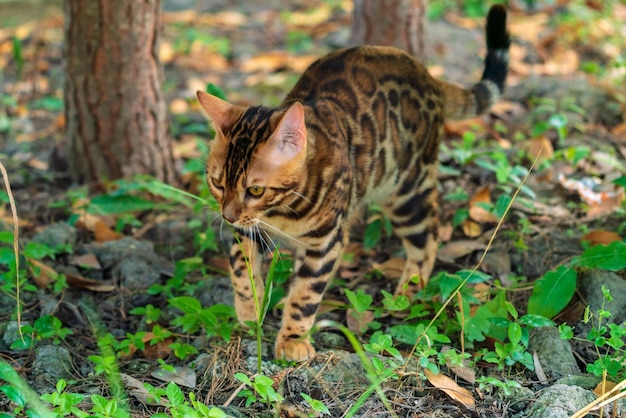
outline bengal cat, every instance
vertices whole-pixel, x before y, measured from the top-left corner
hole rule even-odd
[[[487,16],[486,33],[487,52],[482,80],[468,90],[431,77],[423,65],[403,51],[389,47],[363,46],[340,50],[320,58],[309,67],[279,107],[240,107],[203,92],[196,94],[215,131],[207,163],[207,178],[210,189],[219,204],[223,219],[233,226],[237,235],[230,252],[230,267],[238,320],[242,323],[257,319],[247,261],[251,269],[259,301],[263,298],[264,285],[261,275],[265,242],[280,236],[295,248],[295,277],[284,303],[282,323],[275,345],[275,357],[298,361],[312,357],[315,351],[309,340],[309,334],[325,290],[337,267],[348,238],[351,216],[369,202],[378,202],[390,220],[406,251],[406,265],[395,293],[411,296],[426,285],[435,261],[437,246],[438,211],[437,204],[437,154],[445,118],[467,118],[485,112],[502,92],[507,72],[510,39],[506,29],[506,10],[501,6],[493,6]]]

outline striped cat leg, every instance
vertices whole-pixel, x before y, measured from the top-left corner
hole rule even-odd
[[[406,262],[404,270],[396,290],[396,295],[403,294],[411,297],[426,286],[435,262],[437,246],[438,217],[436,163],[424,168],[424,172],[417,178],[406,178],[397,189],[384,209],[392,224],[396,235],[401,238],[406,254]],[[410,190],[407,194],[401,195],[402,190]],[[415,276],[419,277],[417,281],[411,279]]]
[[[230,253],[230,272],[231,280],[234,292],[234,304],[238,320],[242,325],[247,321],[257,321],[258,318],[250,276],[250,273],[252,273],[256,290],[256,294],[259,301],[263,301],[264,289],[264,282],[261,276],[261,268],[263,257],[259,251],[258,244],[253,240],[246,236],[241,236],[241,239],[234,238]]]
[[[275,354],[277,358],[281,358],[291,361],[302,361],[311,358],[315,355],[315,350],[309,339],[309,334],[314,323],[316,314],[328,283],[335,273],[343,248],[343,234],[339,226],[332,230],[326,237],[314,239],[318,244],[313,247],[298,250],[296,262],[296,276],[285,302],[282,325],[276,340]]]

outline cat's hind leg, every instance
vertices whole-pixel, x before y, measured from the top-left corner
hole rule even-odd
[[[438,218],[436,162],[425,167],[418,177],[408,176],[401,180],[388,201],[383,206],[383,210],[390,220],[395,233],[402,241],[406,254],[406,264],[396,290],[396,295],[403,294],[411,297],[426,286],[435,262],[437,247]]]

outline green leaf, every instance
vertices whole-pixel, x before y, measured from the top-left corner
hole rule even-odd
[[[532,294],[529,299],[528,304],[528,314],[540,315],[546,318],[551,318],[558,314],[569,302],[574,294],[576,287],[576,279],[577,275],[576,271],[566,266],[562,265],[555,270],[549,271],[541,278],[535,282]]]
[[[368,224],[365,229],[363,243],[363,247],[368,251],[374,248],[378,242],[381,236],[382,229],[383,223],[381,217],[378,217]]]
[[[613,183],[624,188],[626,188],[626,176],[622,176],[618,178],[614,180],[613,179]]]
[[[549,326],[554,326],[555,324],[553,321],[543,316],[534,314],[528,314],[521,317],[518,321],[518,323],[534,328],[537,328]]]
[[[213,83],[208,83],[206,87],[206,92],[219,98],[223,100],[227,100],[225,92],[219,87]]]
[[[345,289],[345,293],[352,306],[357,312],[362,313],[366,311],[371,305],[373,301],[372,295],[365,293],[363,289],[358,289],[356,293],[348,289]]]
[[[168,399],[173,407],[178,406],[184,404],[185,398],[183,393],[176,383],[170,382],[167,386],[166,390],[166,394]]]
[[[130,212],[150,210],[154,209],[156,203],[135,196],[127,195],[111,196],[113,195],[103,195],[92,198],[87,211],[93,214],[109,215]]]
[[[622,241],[616,241],[607,245],[598,245],[588,248],[580,257],[575,257],[572,261],[572,265],[591,268],[598,268],[613,271],[617,271],[626,269],[626,242]]]
[[[182,296],[169,299],[169,304],[179,309],[185,313],[199,313],[203,310],[200,303],[196,298],[188,296]]]
[[[17,387],[8,385],[0,386],[0,391],[4,393],[10,400],[22,408],[25,406],[26,402],[24,395]]]
[[[318,412],[324,414],[330,415],[330,412],[325,404],[321,401],[313,398],[305,393],[301,393],[301,395],[306,402],[310,405],[313,410]]]

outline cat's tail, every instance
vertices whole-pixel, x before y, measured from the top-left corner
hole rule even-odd
[[[491,107],[503,92],[508,69],[509,57],[510,36],[506,29],[506,9],[501,5],[493,5],[489,11],[486,21],[486,35],[487,53],[485,59],[484,71],[481,80],[471,88],[466,89],[442,81],[442,87],[444,91],[446,117],[450,119],[460,119],[472,117],[483,113]]]

